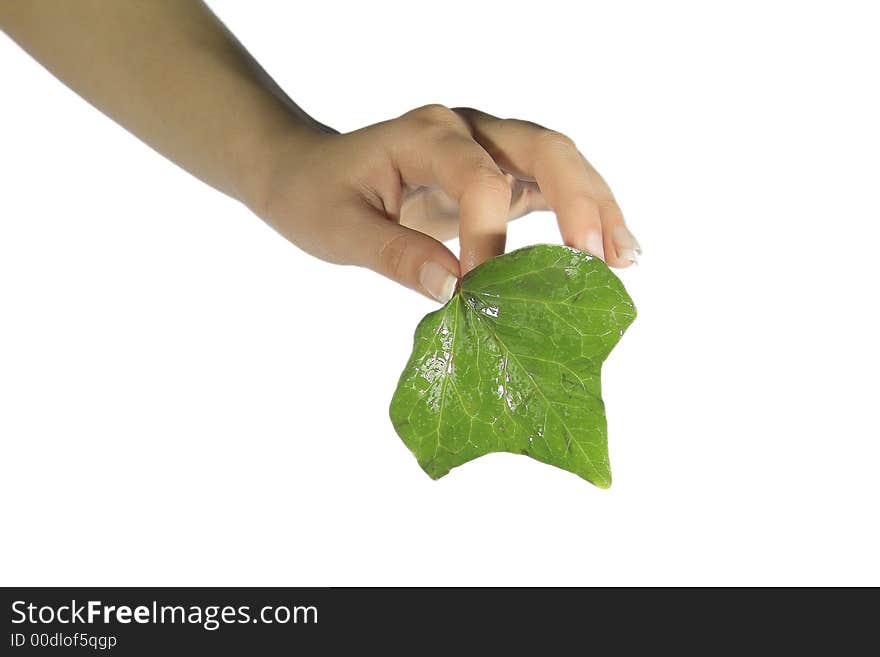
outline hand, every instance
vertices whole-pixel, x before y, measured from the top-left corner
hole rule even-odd
[[[636,262],[640,247],[625,225],[622,213],[606,183],[566,136],[526,121],[503,120],[472,109],[452,109],[431,104],[390,120],[344,135],[319,133],[272,145],[273,156],[253,210],[298,247],[329,262],[364,266],[443,303],[451,297],[458,279],[485,260],[504,252],[507,222],[534,210],[554,210],[565,245],[587,251],[618,268]],[[460,235],[461,264],[440,241]]]

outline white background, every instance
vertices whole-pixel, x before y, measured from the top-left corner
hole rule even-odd
[[[0,510],[0,580],[5,584],[341,585],[350,584],[880,584],[877,267],[880,165],[877,21],[862,3],[606,3],[543,2],[347,3],[212,2],[212,6],[289,93],[318,119],[345,132],[430,102],[479,107],[496,115],[525,117],[570,134],[611,184],[646,252],[641,266],[621,274],[641,313],[607,362],[604,375],[614,487],[604,492],[563,471],[515,455],[484,456],[434,483],[422,472],[391,426],[386,409],[411,346],[412,329],[434,304],[365,270],[332,266],[303,255],[239,206],[172,166],[60,85],[5,37],[0,37]],[[539,213],[511,226],[509,247],[559,240],[552,216]]]

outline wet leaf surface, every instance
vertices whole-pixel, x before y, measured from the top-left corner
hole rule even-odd
[[[444,307],[426,316],[416,328],[413,352],[401,376],[389,412],[397,432],[431,478],[439,478],[457,466],[490,452],[523,454],[574,473],[605,489],[612,483],[607,450],[607,431],[600,377],[602,363],[636,316],[635,307],[620,281],[600,259],[564,246],[538,245],[521,249],[488,261],[465,276],[458,291]]]

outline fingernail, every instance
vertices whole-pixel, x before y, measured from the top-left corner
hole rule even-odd
[[[603,260],[605,260],[602,235],[600,231],[589,231],[585,241],[585,250],[589,253]]]
[[[619,259],[637,264],[638,262],[638,256],[643,252],[637,240],[625,226],[617,226],[612,233],[613,240],[617,249]]]
[[[619,252],[619,259],[629,262],[633,264],[638,264],[638,255],[636,251],[631,249],[620,249]]]
[[[441,304],[447,303],[453,295],[458,280],[456,276],[449,271],[444,267],[434,262],[429,261],[422,265],[419,275],[420,286]]]

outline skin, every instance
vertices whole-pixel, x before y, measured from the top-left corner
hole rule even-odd
[[[428,105],[383,122],[342,135],[312,118],[287,96],[204,4],[194,0],[76,0],[4,0],[0,5],[0,28],[65,84],[160,153],[206,183],[240,201],[298,247],[319,258],[336,263],[366,267],[439,301],[448,299],[458,278],[489,258],[504,252],[507,222],[534,210],[554,210],[565,244],[590,252],[616,268],[630,265],[640,251],[607,184],[567,136],[527,121],[497,118],[474,109]],[[459,235],[461,261],[441,242]]]

